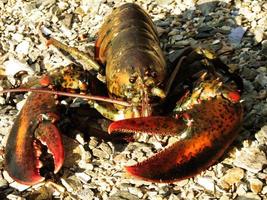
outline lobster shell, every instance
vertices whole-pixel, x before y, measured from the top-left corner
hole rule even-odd
[[[98,34],[98,38],[96,42],[96,58],[102,65],[106,64],[106,74],[107,86],[110,93],[116,97],[125,98],[126,89],[132,86],[133,88],[132,94],[137,93],[143,88],[145,87],[147,78],[153,76],[154,85],[158,85],[163,82],[166,74],[166,65],[162,50],[161,50],[157,33],[152,21],[145,11],[135,4],[126,4],[118,8],[117,8],[107,17]],[[132,77],[139,80],[139,83],[133,85],[136,81],[131,81]]]

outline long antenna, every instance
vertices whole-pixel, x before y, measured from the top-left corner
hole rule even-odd
[[[113,99],[107,97],[101,96],[88,95],[82,94],[76,94],[65,92],[57,91],[53,91],[46,89],[27,88],[16,88],[14,89],[8,89],[0,90],[0,94],[16,92],[34,92],[51,94],[55,95],[72,97],[81,98],[91,100],[100,101],[109,103],[116,104],[129,107],[131,104],[127,102],[119,100]]]

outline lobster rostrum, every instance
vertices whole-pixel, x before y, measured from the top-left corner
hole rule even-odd
[[[62,73],[58,71],[45,75],[41,80],[41,85],[52,85],[55,91],[62,87],[82,91],[91,95],[107,95],[112,99],[119,100],[113,104],[93,100],[89,101],[91,107],[97,110],[102,116],[113,121],[108,128],[108,133],[115,137],[119,135],[126,139],[133,137],[138,133],[142,134],[170,136],[179,136],[180,140],[174,143],[145,161],[124,168],[134,176],[151,182],[172,182],[191,177],[206,169],[218,160],[236,137],[242,121],[243,110],[240,101],[240,92],[242,88],[242,79],[228,71],[228,67],[209,51],[200,48],[194,49],[190,47],[179,54],[169,67],[167,64],[160,46],[156,30],[150,17],[137,4],[126,4],[115,9],[105,21],[99,32],[95,47],[95,60],[91,59],[88,55],[74,48],[70,48],[55,39],[48,37],[48,43],[84,62],[87,72],[77,67],[65,67]],[[64,154],[60,133],[55,123],[58,119],[57,108],[53,94],[47,93],[41,95],[37,93],[32,93],[17,118],[11,131],[6,148],[6,164],[8,173],[18,182],[30,185],[43,181],[47,167],[43,167],[48,157],[54,163],[51,171],[57,172],[63,164]],[[92,70],[100,73],[104,72],[106,82],[101,82],[91,75]],[[128,102],[128,106],[117,103],[120,101]]]

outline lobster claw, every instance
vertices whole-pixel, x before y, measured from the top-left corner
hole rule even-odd
[[[168,135],[176,135],[183,134],[187,135],[182,139],[154,155],[150,158],[140,163],[134,165],[125,167],[128,172],[134,176],[148,181],[157,182],[173,182],[192,177],[197,174],[206,169],[218,160],[233,141],[237,135],[242,120],[243,110],[239,100],[240,97],[238,92],[232,91],[228,88],[225,88],[216,80],[206,82],[202,83],[190,94],[177,103],[176,108],[174,109],[172,118],[168,117],[161,117],[135,118],[118,121],[111,124],[109,128],[110,133],[122,132],[133,133],[137,132],[142,133]]]
[[[5,154],[6,162],[6,169],[10,176],[16,181],[22,184],[29,185],[33,185],[42,181],[45,179],[45,175],[47,168],[51,168],[47,164],[53,158],[52,170],[54,174],[59,171],[63,163],[64,157],[64,150],[60,133],[55,124],[54,124],[57,119],[56,110],[56,106],[54,96],[50,94],[33,93],[28,97],[27,101],[17,117],[12,128],[7,142]]]

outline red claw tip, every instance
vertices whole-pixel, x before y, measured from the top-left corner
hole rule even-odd
[[[234,91],[235,92],[230,92],[229,91],[228,96],[232,102],[236,103],[240,101],[240,94],[239,93]]]

